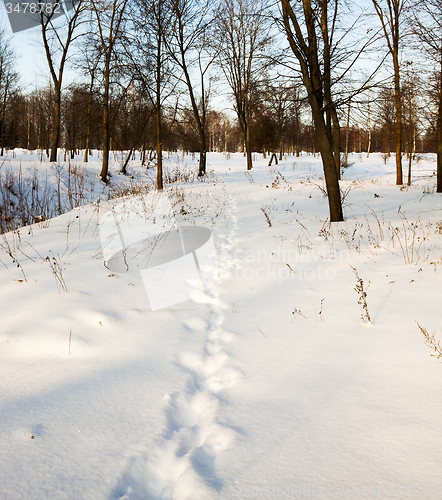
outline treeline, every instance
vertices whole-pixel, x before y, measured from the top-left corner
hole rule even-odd
[[[250,124],[252,150],[260,153],[297,154],[301,151],[314,153],[318,151],[314,128],[305,111],[305,104],[301,99],[292,101],[298,107],[287,111],[284,117],[279,116],[273,100],[267,100],[264,93],[252,108]],[[53,87],[49,84],[46,88],[25,94],[16,89],[7,99],[5,116],[0,125],[1,129],[2,147],[7,149],[20,148],[43,151],[49,157],[53,132]],[[102,131],[103,111],[99,91],[90,92],[85,84],[71,84],[63,90],[61,113],[61,133],[60,148],[72,154],[86,148],[103,150],[103,136]],[[123,95],[114,94],[108,110],[111,116],[110,139],[110,150],[127,151],[133,149],[146,152],[147,158],[155,154],[156,136],[155,108],[147,102],[141,102],[134,84],[131,91]],[[361,117],[361,125],[350,123],[348,130],[348,152],[374,152],[394,153],[395,143],[395,126],[394,99],[391,92],[381,90],[373,99],[370,132],[367,127],[367,118],[356,110],[357,116]],[[168,151],[199,152],[199,138],[191,110],[185,107],[181,109],[166,109],[162,118],[163,147]],[[211,109],[207,113],[207,126],[206,149],[211,152],[243,152],[244,145],[240,128],[230,114]],[[407,151],[410,133],[415,153],[436,153],[437,147],[435,124],[427,117],[428,109],[422,109],[417,117],[418,124],[405,120],[403,124],[403,152]],[[341,128],[341,144],[346,144],[347,128],[344,124]]]
[[[83,150],[99,149],[103,151],[101,180],[106,181],[110,150],[141,151],[144,158],[156,158],[158,189],[162,189],[162,149],[200,152],[199,175],[205,175],[207,151],[244,151],[248,170],[253,166],[252,151],[280,154],[319,151],[323,162],[332,220],[342,220],[339,190],[340,170],[350,151],[379,151],[396,156],[397,184],[403,184],[402,156],[414,157],[417,152],[438,152],[438,191],[442,191],[442,0],[370,0],[359,6],[340,0],[280,0],[271,6],[263,0],[220,0],[217,4],[204,0],[78,0],[65,19],[52,19],[49,13],[36,14],[48,68],[48,83],[46,87],[25,92],[20,89],[16,61],[5,34],[0,36],[0,131],[1,149],[19,147],[44,150],[52,162],[57,160],[57,152]],[[63,81],[67,65],[79,76],[74,83]]]

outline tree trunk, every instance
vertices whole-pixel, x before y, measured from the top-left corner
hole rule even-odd
[[[104,90],[103,109],[103,155],[102,164],[101,179],[103,182],[107,182],[107,178],[109,162],[110,141],[109,126],[109,94],[110,74],[109,61],[106,61],[105,74]]]
[[[403,185],[402,160],[402,104],[401,100],[400,79],[398,56],[396,55],[394,66],[395,94],[396,120],[396,170],[397,174],[396,185]]]
[[[156,119],[157,123],[156,122],[157,134],[157,187],[158,191],[162,191],[163,189],[162,161],[162,144],[161,121],[161,105],[159,101],[157,101]]]
[[[204,74],[201,74],[201,95],[202,107],[201,114],[194,95],[192,83],[188,71],[184,48],[181,40],[180,46],[181,54],[181,66],[185,76],[191,102],[193,112],[199,135],[200,148],[199,167],[198,176],[204,176],[206,172],[206,111],[205,107],[206,107],[204,92]]]
[[[121,170],[121,173],[125,175],[127,174],[127,167],[132,154],[133,154],[135,146],[133,146],[130,150],[128,155],[127,156],[123,166]]]
[[[437,140],[437,192],[442,194],[442,82],[440,82],[439,95],[438,109],[437,118],[437,128],[436,132]],[[441,68],[441,75],[442,73],[442,66]]]
[[[339,121],[335,106],[333,104],[331,112],[333,127],[333,151],[338,181],[341,178],[340,173],[340,157],[341,151],[340,132],[340,128]]]
[[[346,131],[345,151],[345,157],[344,164],[345,162],[345,167],[348,167],[348,152],[349,132],[350,119],[351,103],[351,99],[350,97],[348,104],[347,122]]]
[[[367,158],[369,158],[370,151],[371,147],[371,120],[370,101],[370,90],[368,90],[368,139],[367,154]]]
[[[246,133],[246,139],[245,144],[246,148],[247,164],[247,170],[251,170],[253,167],[252,156],[251,147],[250,136],[249,127],[247,124]]]
[[[5,117],[6,97],[6,91],[3,105],[2,116],[2,120],[1,127],[2,125],[1,136],[1,156],[3,156],[4,152],[4,133],[5,121]]]
[[[57,153],[59,141],[60,132],[60,128],[61,102],[61,88],[58,83],[55,87],[55,105],[53,125],[53,134],[51,143],[51,147],[50,162],[57,162]]]
[[[310,94],[309,101],[311,107],[313,120],[315,127],[316,138],[322,159],[327,190],[330,214],[330,221],[335,222],[344,221],[343,217],[339,185],[334,156],[327,132],[327,128],[322,111],[318,104],[314,94]]]
[[[204,130],[200,129],[199,133],[200,143],[200,148],[199,167],[198,176],[204,176],[206,172],[206,145],[205,147],[206,140]]]
[[[90,138],[90,125],[91,117],[92,95],[92,84],[91,86],[88,100],[87,115],[87,123],[86,136],[86,140],[84,156],[84,162],[88,162],[88,157]]]
[[[162,156],[162,141],[161,118],[161,38],[158,42],[157,50],[157,54],[156,81],[156,120],[157,142],[157,190],[162,192],[163,188]]]
[[[303,0],[304,17],[308,34],[308,44],[304,38],[296,17],[289,0],[281,0],[284,24],[289,44],[301,67],[303,82],[308,94],[308,100],[311,108],[317,142],[322,158],[328,198],[331,222],[343,221],[343,217],[338,176],[329,132],[328,132],[323,110],[324,96],[324,91],[329,92],[330,87],[323,81],[319,59],[320,55],[318,49],[315,31],[315,19],[310,0]],[[331,96],[328,94],[331,103]],[[293,33],[291,25],[294,27]]]
[[[250,134],[250,113],[248,96],[246,92],[244,100],[244,118],[245,140],[245,144],[247,160],[247,170],[251,170],[253,167],[251,147]]]

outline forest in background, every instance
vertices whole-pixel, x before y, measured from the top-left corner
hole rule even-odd
[[[199,176],[206,172],[206,152],[244,152],[249,170],[253,166],[252,151],[277,155],[319,152],[323,162],[332,221],[342,220],[338,183],[349,152],[383,152],[386,158],[395,152],[398,185],[403,185],[402,158],[426,152],[438,152],[438,192],[442,192],[442,0],[370,0],[357,5],[339,0],[281,0],[273,4],[248,0],[220,0],[216,6],[204,0],[79,0],[61,21],[44,12],[35,14],[48,65],[48,83],[44,88],[21,89],[16,59],[6,35],[0,37],[0,152],[17,147],[43,151],[53,163],[60,148],[72,156],[82,150],[86,162],[91,149],[103,150],[101,179],[107,181],[109,151],[141,152],[143,162],[156,157],[158,189],[162,189],[162,150],[200,152]],[[79,74],[75,82],[63,82],[67,67]]]

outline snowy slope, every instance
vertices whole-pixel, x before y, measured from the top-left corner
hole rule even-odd
[[[440,275],[442,267],[442,204],[434,189],[434,158],[429,157],[414,165],[413,185],[401,191],[394,183],[394,161],[384,164],[379,155],[352,156],[353,165],[344,173],[345,223],[327,223],[328,204],[323,195],[320,160],[312,156],[290,157],[270,169],[259,155],[252,171],[246,174],[242,155],[208,154],[210,174],[209,181],[170,185],[168,190],[178,226],[193,224],[211,228],[219,262],[219,281],[214,287],[186,301],[152,312],[139,272],[114,272],[104,267],[99,227],[100,217],[118,201],[99,201],[5,236],[1,242],[0,413],[0,499],[160,499],[191,500],[266,497],[325,497],[432,498],[442,495],[441,468],[442,366],[426,346],[416,321],[442,341],[440,322]],[[358,303],[357,274],[362,280],[368,309]]]

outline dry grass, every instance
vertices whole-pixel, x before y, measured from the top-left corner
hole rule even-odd
[[[431,349],[430,353],[432,357],[436,357],[437,359],[441,359],[442,357],[442,347],[439,340],[438,342],[435,338],[435,334],[433,331],[430,335],[427,330],[421,326],[418,322],[416,322],[418,327],[423,335],[424,336],[426,345]]]

